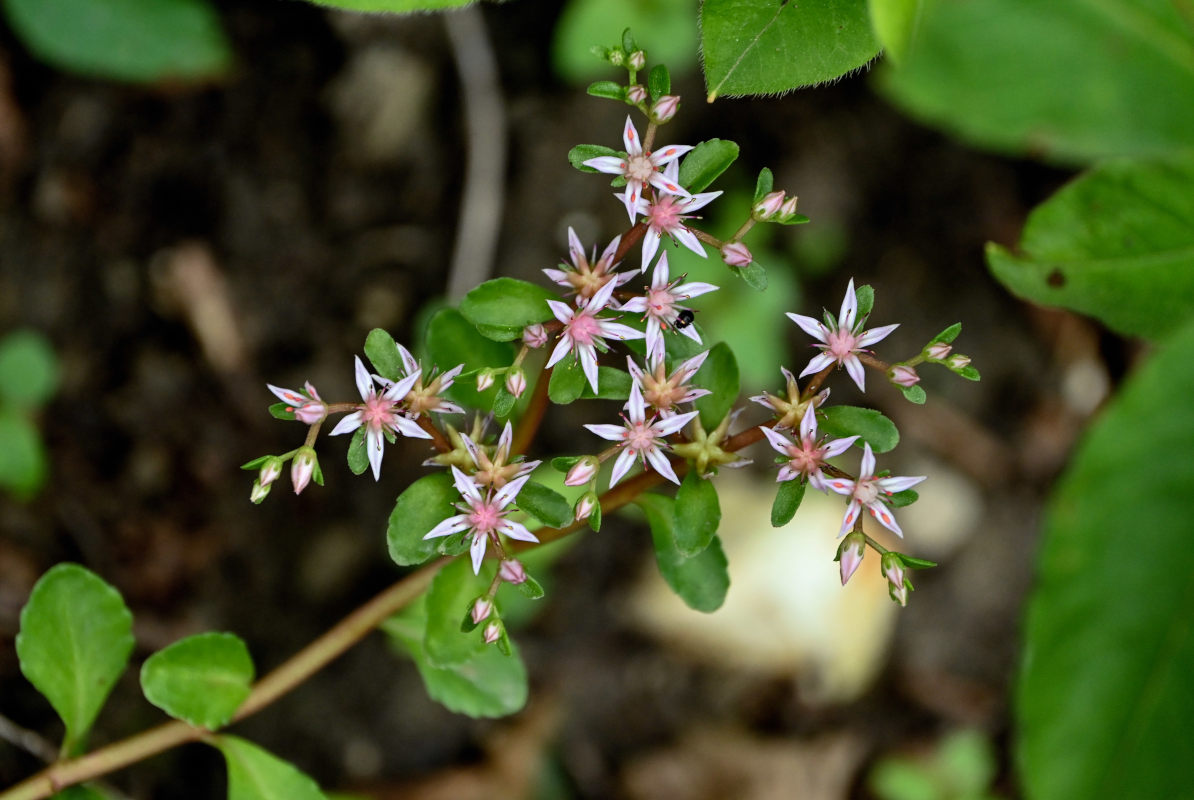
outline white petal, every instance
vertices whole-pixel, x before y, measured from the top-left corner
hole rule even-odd
[[[873,502],[868,504],[868,508],[873,516],[885,527],[903,538],[902,530],[896,521],[889,507],[879,500]]]
[[[871,446],[864,442],[864,452],[861,462],[859,479],[860,481],[874,476],[876,461]]]
[[[480,466],[479,459],[479,449],[477,444],[466,434],[461,434],[461,439],[474,465],[478,467]]]
[[[645,296],[635,296],[621,305],[618,310],[628,313],[644,313],[647,309],[647,302]]]
[[[632,382],[632,386],[629,395],[627,406],[629,413],[629,417],[632,422],[639,423],[645,421],[645,407],[644,400],[640,386],[637,382]]]
[[[301,406],[307,402],[307,398],[293,390],[280,388],[267,383],[267,388],[277,397],[284,402],[294,406]]]
[[[702,208],[722,194],[722,191],[709,192],[696,194],[683,201],[682,208],[684,212],[694,211]]]
[[[531,542],[537,542],[540,540],[524,525],[517,522],[507,520],[503,520],[498,527],[499,531],[512,539]]]
[[[570,287],[570,284],[567,279],[568,272],[561,270],[544,268],[542,271],[547,275],[552,282],[565,287]]]
[[[927,476],[891,476],[893,477],[883,478],[878,480],[878,484],[884,491],[892,493],[903,491],[922,482],[927,479]]]
[[[823,352],[813,358],[801,373],[799,377],[803,377],[810,374],[817,373],[834,363],[837,360],[830,354]]]
[[[584,306],[586,312],[595,315],[609,304],[615,287],[615,281],[607,281],[593,294],[591,298]]]
[[[359,411],[355,411],[342,418],[328,435],[333,436],[355,431],[361,427],[363,419],[363,412]]]
[[[857,310],[857,302],[853,279],[851,277],[847,289],[838,317],[839,326],[848,330],[852,330],[856,320]]]
[[[800,435],[802,439],[815,439],[817,432],[817,425],[814,406],[811,402],[806,408],[799,427]]]
[[[390,427],[408,438],[429,439],[433,437],[414,421],[400,415],[396,415]]]
[[[598,381],[599,375],[595,352],[592,346],[579,348],[579,357],[583,371],[594,394],[598,394]]]
[[[760,426],[762,432],[774,449],[782,455],[787,456],[789,455],[787,448],[793,446],[792,442],[772,428]]]
[[[665,358],[665,344],[659,319],[654,316],[648,317],[646,328],[646,344],[648,357],[653,360],[659,360]]]
[[[510,449],[512,442],[512,425],[508,420],[504,426],[497,443],[497,452],[501,458],[505,459],[509,457]]]
[[[823,447],[823,458],[831,458],[845,452],[860,437],[856,435],[848,437],[842,439],[832,440]]]
[[[635,461],[635,456],[633,452],[628,449],[624,449],[616,459],[611,475],[609,487],[611,488],[621,480],[629,470]]]
[[[641,385],[641,382],[644,374],[642,369],[637,364],[631,356],[627,356],[627,363],[628,371],[632,378],[633,382]]]
[[[827,338],[828,332],[824,326],[814,318],[789,312],[785,315],[794,322],[806,333],[823,343],[828,343]]]
[[[655,471],[673,483],[679,485],[680,482],[673,469],[667,456],[658,448],[652,448],[645,453],[647,459],[653,467]]]
[[[707,257],[704,247],[700,241],[688,228],[681,224],[674,227],[670,232],[675,239],[690,250],[703,258]]]
[[[552,367],[570,353],[573,343],[570,337],[565,332],[559,339],[550,357],[544,367]]]
[[[865,391],[865,369],[860,360],[856,356],[850,355],[845,358],[843,362],[847,372],[857,385],[860,391]]]
[[[649,179],[649,183],[658,190],[665,193],[686,198],[690,196],[690,193],[677,183],[670,180],[661,173],[655,172]]]
[[[682,328],[679,332],[683,335],[699,344],[703,344],[697,326],[694,324]]]
[[[575,308],[559,301],[553,300],[546,301],[555,317],[561,322],[566,324],[571,320],[575,313]]]
[[[479,532],[474,532],[473,537],[473,541],[470,546],[470,554],[474,573],[478,574],[484,559],[488,538],[486,534]]]
[[[373,394],[374,390],[373,381],[359,356],[355,357],[355,382],[361,398],[366,400]]]
[[[658,250],[661,238],[660,233],[653,228],[648,228],[643,237],[642,244],[642,260],[640,272],[644,273]]]
[[[851,499],[844,516],[843,523],[839,532],[839,537],[845,534],[848,530],[852,528],[861,510],[861,506],[858,500]]]
[[[679,375],[679,383],[684,383],[699,370],[707,358],[710,351],[707,350],[681,363],[674,372],[673,375]]]
[[[607,246],[600,257],[599,262],[605,262],[608,266],[612,268],[612,259],[617,250],[620,243],[621,235],[617,235]]]
[[[383,449],[384,439],[380,429],[369,428],[366,433],[366,447],[368,460],[372,468],[373,473],[375,477],[375,481],[380,479],[380,472],[383,455]]]
[[[641,142],[638,137],[637,131],[628,115],[624,126],[623,135],[623,141],[628,155],[635,155],[642,152]]]
[[[651,289],[664,289],[669,282],[669,274],[668,255],[665,250],[660,256],[654,267],[651,284]]]
[[[631,223],[635,221],[638,211],[641,194],[642,184],[639,180],[628,179],[625,191],[622,196],[624,204],[628,212]]]
[[[410,374],[421,375],[421,368],[418,362],[408,350],[402,345],[398,343],[397,347],[402,361],[404,365],[404,370],[406,374]]]
[[[422,538],[425,540],[450,535],[468,528],[467,515],[463,514],[459,514],[447,518],[439,523]]]
[[[481,502],[482,498],[479,490],[472,478],[465,474],[455,466],[451,464],[450,469],[453,477],[453,481],[457,491],[471,503],[476,503]]]
[[[529,475],[524,475],[505,484],[495,495],[493,501],[498,507],[503,509],[513,501],[529,479]]]
[[[579,266],[585,257],[583,247],[573,228],[569,225],[568,232],[569,255],[573,265]]]
[[[584,427],[600,437],[607,440],[618,442],[622,441],[625,437],[627,430],[624,426],[608,424],[584,424]]]
[[[711,292],[719,290],[720,287],[710,283],[702,282],[690,282],[678,286],[673,289],[672,294],[679,299],[687,299],[695,297]]]
[[[693,149],[693,146],[681,145],[664,145],[653,151],[651,155],[651,161],[657,166],[663,166],[677,159],[681,156]]]
[[[408,375],[399,381],[391,383],[382,395],[387,399],[396,403],[404,399],[420,376],[419,372],[417,371]]]
[[[831,491],[843,495],[850,495],[854,492],[855,486],[855,481],[844,478],[834,478],[827,481],[825,485]]]
[[[880,341],[885,338],[892,332],[899,327],[899,323],[897,323],[869,330],[863,333],[857,340],[857,347],[865,347]]]
[[[660,437],[668,436],[679,431],[691,420],[698,415],[697,410],[676,415],[656,421],[652,426],[652,430]]]
[[[602,156],[584,161],[582,165],[590,167],[602,173],[622,175],[625,171],[626,167],[626,160],[617,156]]]
[[[645,337],[645,333],[623,324],[614,322],[607,320],[598,320],[603,337],[622,340],[635,339],[641,339]]]

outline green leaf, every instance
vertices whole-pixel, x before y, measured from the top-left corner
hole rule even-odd
[[[1028,603],[1025,646],[1016,700],[1018,760],[1026,796],[1058,800],[1179,797],[1188,794],[1194,776],[1189,759],[1189,719],[1194,718],[1194,636],[1190,635],[1194,611],[1194,548],[1190,548],[1190,521],[1194,516],[1194,459],[1194,416],[1174,399],[1194,397],[1194,323],[1187,323],[1125,384],[1081,442],[1049,503],[1037,565],[1037,584]]]
[[[873,452],[884,453],[894,449],[899,444],[899,433],[894,423],[878,411],[852,406],[833,406],[820,409],[819,430],[836,438],[843,438],[854,435],[860,436],[863,441],[870,444]]]
[[[483,335],[456,309],[440,309],[429,321],[426,332],[425,347],[431,362],[443,369],[448,369],[463,363],[465,373],[486,368],[502,368],[512,364],[516,350],[513,344],[495,341],[490,337]],[[489,403],[483,399],[486,393],[477,393],[475,380],[458,379],[448,390],[448,397],[468,408],[482,408]]]
[[[675,547],[682,556],[691,557],[700,553],[710,545],[716,535],[721,519],[721,511],[717,492],[711,481],[701,478],[695,469],[689,469],[676,493],[673,531]]]
[[[733,141],[718,139],[713,139],[698,143],[684,158],[679,168],[679,183],[691,192],[700,192],[712,184],[738,158],[739,146]]]
[[[650,70],[648,81],[648,88],[652,100],[658,100],[660,96],[671,95],[671,80],[669,70],[665,64],[658,64]]]
[[[863,320],[871,313],[874,303],[874,290],[872,286],[868,285],[863,285],[856,288],[857,312],[857,319]]]
[[[760,171],[757,179],[755,191],[753,198],[752,203],[758,203],[766,195],[773,191],[773,176],[772,171],[768,168],[764,167]]]
[[[51,796],[50,800],[111,800],[110,796],[90,785],[83,784],[69,787]]]
[[[898,558],[907,566],[914,569],[924,569],[938,566],[937,562],[914,557],[901,553],[897,553]]]
[[[397,344],[391,335],[384,330],[375,328],[371,330],[367,336],[364,348],[365,353],[373,368],[379,375],[392,381],[396,381],[405,374],[405,367],[398,351]]]
[[[117,590],[91,572],[76,564],[59,564],[47,571],[36,584],[20,616],[20,631],[16,638],[16,647],[22,673],[47,698],[67,727],[63,750],[70,755],[82,743],[109,693],[126,666],[134,644],[131,615]]]
[[[519,492],[516,499],[517,506],[543,523],[552,527],[561,528],[573,522],[572,506],[563,496],[535,481],[528,481]]]
[[[551,459],[551,465],[554,470],[562,473],[566,473],[583,457],[579,456],[562,456]]]
[[[962,327],[960,321],[950,326],[932,339],[929,343],[929,345],[937,343],[952,343],[960,333]]]
[[[515,406],[517,399],[504,385],[498,387],[491,410],[496,418],[503,419],[508,418]]]
[[[177,83],[209,80],[224,75],[232,65],[232,54],[215,11],[207,2],[193,0],[5,0],[4,9],[9,22],[30,50],[49,64],[89,76],[136,82],[164,82]]]
[[[708,357],[692,380],[693,385],[709,389],[712,393],[695,400],[695,407],[700,413],[699,417],[702,427],[707,431],[713,430],[727,415],[737,400],[739,392],[739,371],[733,351],[723,341],[710,349]]]
[[[390,515],[387,530],[387,539],[390,556],[399,566],[411,566],[423,563],[438,553],[439,539],[426,540],[422,538],[442,521],[458,512],[452,504],[461,498],[448,472],[438,472],[425,475],[409,485],[398,498]]]
[[[919,499],[919,495],[915,490],[907,489],[895,493],[889,496],[888,499],[893,507],[898,508],[910,505]]]
[[[150,656],[143,664],[140,677],[143,691],[148,701],[173,717],[213,731],[226,725],[250,693],[255,671],[247,646],[239,637],[226,633],[205,633],[183,639]]]
[[[368,458],[365,430],[362,426],[353,433],[347,452],[347,463],[353,474],[360,475],[370,469]]]
[[[570,355],[554,366],[551,373],[548,386],[549,399],[556,404],[565,405],[572,403],[581,396],[587,384],[587,379],[583,372],[582,366],[574,355]]]
[[[452,711],[476,718],[502,717],[517,712],[525,706],[529,692],[526,669],[516,647],[510,656],[503,655],[496,647],[485,647],[472,658],[454,667],[437,667],[428,660],[423,649],[423,635],[427,622],[425,600],[421,599],[382,624],[382,630],[388,635],[393,646],[409,655],[414,661],[430,697]]]
[[[546,301],[557,299],[556,295],[544,288],[524,281],[504,277],[487,281],[476,287],[465,296],[460,305],[460,313],[486,336],[501,341],[509,341],[521,337],[523,329],[529,325],[549,320],[554,318]]]
[[[1043,305],[1058,306],[1093,316],[1121,334],[1160,337],[1194,315],[1194,191],[1194,156],[1152,161],[1119,160],[1099,165],[1062,189],[1032,212],[1024,230],[1017,256],[994,244],[988,245],[987,256],[993,274],[1015,294]]]
[[[872,32],[864,0],[822,0],[816,3],[777,2],[773,0],[704,0],[701,11],[702,48],[708,98],[710,102],[718,97],[776,93],[833,80],[864,65],[877,54],[879,47]]]
[[[428,592],[426,602],[428,622],[423,643],[428,660],[437,667],[452,667],[465,663],[486,647],[480,635],[467,635],[460,632],[459,625],[460,614],[479,596],[484,594],[494,573],[494,564],[484,565],[480,576],[474,575],[469,557],[461,557],[448,564],[436,575]]]
[[[473,4],[476,0],[308,0],[316,4],[351,11],[405,13],[424,11],[433,11],[467,6]]]
[[[272,417],[282,420],[289,421],[293,421],[297,418],[288,403],[278,402],[270,405],[268,410]]]
[[[315,782],[288,762],[281,759],[252,743],[238,737],[223,735],[214,738],[214,744],[224,754],[228,775],[228,800],[326,800]]]
[[[807,485],[805,481],[797,479],[777,483],[777,492],[771,511],[771,523],[773,527],[783,527],[790,522],[801,505]]]
[[[695,21],[697,5],[695,0],[570,0],[562,5],[562,9],[555,22],[551,53],[554,70],[565,80],[577,84],[610,74],[610,63],[593,58],[589,49],[594,45],[602,45],[601,49],[622,41],[627,26],[633,30],[647,33],[649,40],[644,42],[653,60],[668,64],[676,74],[690,74],[696,66],[698,33]]]
[[[0,486],[21,498],[30,498],[44,485],[48,472],[48,460],[39,431],[24,415],[8,409],[0,407]]]
[[[897,65],[903,61],[916,38],[921,18],[924,13],[927,0],[868,0],[868,8],[872,27],[876,37],[890,59]]]
[[[747,266],[743,268],[730,267],[730,271],[739,277],[751,287],[757,291],[762,292],[766,290],[768,286],[768,281],[766,271],[756,260]]]
[[[718,538],[714,536],[708,547],[697,555],[687,558],[676,548],[674,528],[674,502],[670,497],[645,492],[634,501],[645,511],[651,531],[659,569],[666,582],[689,607],[707,613],[717,610],[723,603],[729,587],[728,563]]]
[[[981,146],[1057,160],[1086,161],[1113,155],[1157,155],[1190,147],[1194,122],[1194,33],[1187,8],[1164,0],[971,0],[933,3],[922,16],[915,45],[898,70],[882,70],[880,85],[892,99],[921,119]]]
[[[40,333],[30,330],[21,330],[9,334],[0,340],[0,401],[20,409],[33,409],[44,405],[56,391],[59,381],[58,360],[48,339]]]
[[[626,401],[629,397],[632,379],[628,372],[612,367],[598,366],[598,392],[594,393],[586,380],[583,385],[580,397],[584,399],[605,399]]]
[[[626,95],[626,89],[623,85],[613,81],[598,81],[589,85],[587,89],[587,93],[592,96],[621,101],[625,99]]]
[[[601,145],[583,145],[575,145],[568,153],[569,162],[577,170],[588,173],[599,173],[596,169],[585,165],[584,162],[598,157],[617,156],[621,155],[620,151]]]
[[[918,385],[909,387],[899,386],[899,389],[907,400],[915,404],[924,404],[927,399],[927,395],[924,389]]]

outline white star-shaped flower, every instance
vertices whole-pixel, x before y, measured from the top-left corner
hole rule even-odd
[[[691,194],[673,180],[663,174],[662,168],[693,148],[685,145],[666,145],[652,152],[644,152],[635,127],[628,115],[623,133],[625,152],[624,156],[603,156],[586,160],[583,164],[604,173],[623,176],[627,181],[623,199],[631,221],[634,221],[644,184],[651,185],[659,191],[687,198]]]
[[[511,511],[509,507],[529,478],[525,475],[507,483],[499,490],[489,490],[484,495],[472,479],[453,465],[451,469],[455,486],[462,496],[464,502],[456,506],[462,513],[444,519],[422,538],[427,539],[451,535],[466,530],[472,536],[470,555],[475,574],[479,572],[490,539],[497,541],[497,534],[503,534],[513,539],[538,543],[537,537],[523,524],[504,518]]]
[[[621,305],[619,310],[645,314],[647,320],[646,333],[647,354],[649,358],[663,360],[665,352],[663,330],[668,327],[676,328],[680,333],[701,344],[701,337],[692,324],[680,326],[675,323],[681,311],[690,310],[679,302],[717,290],[717,285],[701,282],[680,283],[685,276],[669,282],[669,269],[666,251],[660,257],[654,269],[651,284],[643,296],[635,297]]]
[[[600,424],[586,424],[585,427],[598,436],[616,443],[623,450],[616,459],[609,484],[611,488],[623,478],[638,457],[645,467],[647,463],[659,474],[676,484],[680,483],[664,451],[667,446],[665,437],[678,432],[690,420],[697,415],[696,411],[665,417],[646,419],[645,406],[642,393],[637,383],[632,383],[628,409],[628,416],[624,416],[624,425]]]
[[[925,480],[927,476],[876,478],[875,473],[875,459],[869,443],[865,443],[859,479],[831,478],[824,484],[835,493],[851,496],[839,535],[843,535],[854,525],[863,506],[884,526],[902,538],[903,534],[886,501],[887,497],[897,492],[905,490]]]
[[[800,377],[819,372],[835,362],[844,366],[849,374],[861,391],[865,391],[865,370],[857,354],[870,345],[882,340],[897,328],[898,323],[866,331],[861,330],[865,320],[857,321],[857,301],[853,280],[851,279],[837,319],[826,311],[826,324],[811,317],[787,312],[788,317],[807,333],[822,343],[817,345],[823,352],[813,358],[801,373]]]

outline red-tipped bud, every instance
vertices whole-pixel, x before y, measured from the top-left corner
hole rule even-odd
[[[948,357],[952,350],[952,345],[944,342],[936,342],[929,346],[926,351],[929,358],[937,360],[943,360]]]
[[[598,505],[599,501],[595,492],[589,491],[580,498],[576,503],[574,507],[574,519],[578,522],[588,519]]]
[[[260,504],[268,495],[272,487],[271,485],[263,485],[257,480],[255,480],[251,489],[250,500],[255,504]]]
[[[664,123],[669,121],[674,117],[677,112],[681,97],[673,95],[665,95],[660,97],[654,104],[651,109],[650,115],[652,120],[659,123]]]
[[[841,582],[844,587],[850,578],[857,570],[864,558],[866,545],[865,538],[860,532],[854,531],[847,535],[839,547],[837,558],[840,564]]]
[[[626,94],[626,99],[631,103],[637,105],[643,103],[647,98],[647,91],[642,85],[634,84],[627,87]]]
[[[642,50],[637,50],[631,53],[630,53],[627,59],[627,64],[631,69],[640,70],[645,66],[646,56],[645,52]]]
[[[548,340],[548,335],[543,325],[538,323],[526,327],[523,331],[522,338],[523,343],[528,347],[532,349],[538,349],[544,347]]]
[[[475,600],[470,613],[473,624],[479,624],[490,616],[493,609],[493,601],[485,597],[479,597]]]
[[[516,398],[521,397],[526,390],[527,384],[525,375],[521,369],[516,367],[511,369],[507,376],[505,383],[505,388]]]
[[[897,385],[904,387],[912,387],[921,380],[915,369],[907,365],[896,365],[891,369],[890,376],[891,381]]]
[[[257,481],[262,487],[269,487],[281,474],[283,467],[283,460],[277,457],[270,457],[261,467]]]
[[[317,458],[313,449],[309,447],[304,447],[299,449],[292,462],[291,477],[295,493],[300,494],[310,482],[317,466]]]
[[[500,639],[502,633],[501,626],[496,622],[490,622],[485,628],[483,634],[483,639],[486,644],[492,644]]]
[[[766,221],[772,218],[778,214],[784,202],[785,196],[783,191],[774,191],[764,196],[752,209],[752,216],[759,221]]]
[[[592,456],[584,456],[571,468],[567,474],[564,482],[566,486],[574,487],[584,485],[593,479],[596,475],[599,469],[599,463],[596,457]]]
[[[748,248],[742,242],[732,242],[721,248],[721,254],[724,262],[733,267],[743,268],[749,266],[753,261],[753,257]]]
[[[517,560],[512,559],[502,560],[499,569],[499,577],[504,581],[511,584],[516,585],[523,583],[527,580],[527,573],[522,563]]]
[[[484,392],[493,386],[495,382],[495,376],[492,370],[488,369],[484,369],[478,373],[476,387],[478,392]]]

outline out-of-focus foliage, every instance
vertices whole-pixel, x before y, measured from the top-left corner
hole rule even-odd
[[[695,70],[698,39],[697,14],[697,0],[569,0],[562,11],[555,30],[552,45],[552,60],[556,73],[565,79],[578,84],[609,75],[609,65],[593,55],[592,47],[604,47],[621,40],[623,31],[628,28],[643,35],[651,62],[667,63],[673,75],[685,75]]]
[[[978,731],[959,731],[945,737],[928,757],[888,757],[878,761],[868,776],[869,789],[881,800],[992,800],[995,796],[988,790],[997,770],[994,749],[989,741]]]
[[[48,470],[45,451],[35,418],[38,411],[56,391],[59,380],[58,361],[49,342],[40,334],[28,330],[12,332],[0,340],[0,487],[21,498],[29,497],[38,491],[45,482]]]

